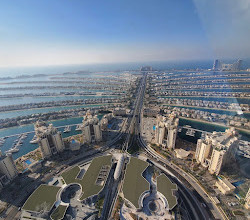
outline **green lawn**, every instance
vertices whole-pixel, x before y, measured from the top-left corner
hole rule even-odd
[[[75,182],[75,180],[77,176],[80,171],[80,168],[77,166],[76,166],[71,169],[64,172],[63,172],[62,176],[64,180],[66,183],[67,184],[69,184]]]
[[[139,207],[139,203],[138,202],[139,198],[143,192],[149,190],[149,184],[147,180],[143,177],[142,176],[143,171],[147,168],[148,164],[147,162],[138,159],[131,156],[129,164],[127,165],[124,183],[123,185],[123,189],[124,197],[128,200],[137,208]]]
[[[38,212],[42,211],[42,210],[46,211],[50,211],[50,210],[55,202],[57,193],[59,191],[60,187],[54,186],[44,185],[40,185],[31,195],[25,203],[22,209],[27,210]]]
[[[80,179],[76,179],[78,172],[79,174],[80,169],[79,167],[75,167],[70,170],[63,173],[62,176],[67,184],[74,183],[78,183],[82,186],[83,194],[80,199],[82,200],[91,196],[99,193],[100,190],[102,190],[103,186],[96,185],[95,183],[98,176],[100,170],[102,166],[107,165],[111,166],[111,160],[112,156],[110,155],[108,156],[103,156],[95,158],[94,158],[86,172],[81,180]]]
[[[67,206],[59,205],[53,212],[51,216],[52,219],[55,220],[59,220],[63,219],[64,216],[67,209]]]
[[[162,174],[161,175],[157,177],[157,191],[158,191],[164,195],[168,202],[169,207],[170,211],[177,203],[177,199],[173,194],[173,190],[177,190],[177,185],[172,183],[166,175]]]

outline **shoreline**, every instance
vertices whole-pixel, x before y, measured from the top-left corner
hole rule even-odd
[[[182,105],[168,104],[162,104],[162,106],[166,106],[179,107],[192,108],[200,110],[199,109],[199,108],[202,109],[215,110],[222,111],[235,112],[238,116],[237,111],[237,110],[221,109],[211,108],[203,107],[199,107],[186,105]],[[250,113],[250,111],[242,111],[243,113],[248,114]]]
[[[244,132],[248,134],[250,134],[250,130],[242,128],[240,128],[233,126],[226,126],[226,125],[214,122],[203,121],[203,120],[198,119],[188,118],[180,116],[177,116],[181,119],[183,119],[196,122],[207,124],[212,125],[218,126],[228,129],[229,127],[233,127],[237,130]]]
[[[16,128],[20,127],[27,126],[34,124],[35,123],[31,123],[29,124],[28,124],[16,126],[6,128],[2,128],[1,127],[0,132],[7,129]],[[59,119],[49,120],[49,122],[59,121],[62,120],[69,119],[80,118],[84,116],[79,116],[77,117],[63,118]],[[19,134],[15,134],[18,135],[23,133],[17,133]],[[33,132],[35,131],[30,131]],[[65,126],[67,126],[66,124]],[[24,133],[26,133],[25,131]]]
[[[53,96],[52,95],[50,96],[48,95],[42,96],[43,95],[39,96],[40,95],[35,96],[29,95],[31,96],[26,96],[10,97],[0,97],[0,99],[8,99],[19,98],[23,98],[28,97],[28,98],[32,97],[35,98],[39,97],[37,98],[43,97],[47,98],[50,97],[48,98],[57,97],[72,97],[77,96],[75,97],[80,96],[120,96],[118,95],[107,95],[103,94],[105,95],[101,94],[88,94],[86,95],[57,95]]]
[[[90,106],[96,105],[100,106],[102,105],[117,104],[115,103],[103,103],[101,104],[91,104],[75,105],[70,105],[62,106],[64,105],[60,106],[53,106],[53,107],[51,106],[47,107],[35,108],[23,109],[17,110],[1,111],[0,110],[0,114],[2,113],[17,112],[27,110],[43,109],[55,108],[66,107],[70,107],[77,106],[75,107],[80,106],[87,105],[87,107]]]
[[[193,98],[211,98],[224,99],[228,99],[226,98],[231,99],[250,99],[250,97],[228,97],[224,96],[226,97],[222,96],[220,97],[214,96],[159,96],[159,98],[170,98],[168,97],[173,98],[190,98],[188,97]]]

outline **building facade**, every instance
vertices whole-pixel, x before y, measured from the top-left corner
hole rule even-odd
[[[157,123],[155,127],[155,143],[159,145],[162,145],[164,149],[166,147],[170,149],[174,149],[175,147],[175,143],[176,139],[179,120],[174,114],[171,114],[167,117],[159,115],[157,117]]]
[[[42,153],[42,157],[45,158],[47,158],[53,155],[61,152],[64,151],[65,147],[61,132],[60,132],[51,124],[47,125],[46,123],[41,121],[37,121],[35,124],[35,131],[36,135],[38,138],[39,139],[38,144]]]
[[[204,140],[200,139],[198,139],[197,144],[195,156],[197,162],[202,164],[202,166],[207,167],[208,167],[208,164],[206,159],[208,158],[211,151],[211,141],[209,137],[207,135]]]
[[[197,162],[201,164],[203,167],[207,167],[210,173],[218,175],[220,172],[222,167],[223,167],[230,163],[231,161],[235,159],[235,155],[238,147],[238,138],[234,128],[229,128],[231,129],[228,129],[224,132],[214,132],[210,135],[205,135],[207,136],[203,139],[199,139],[197,142],[196,152],[195,157]]]
[[[98,118],[96,117],[98,116],[94,116],[89,112],[87,112],[87,113],[83,120],[83,124],[82,129],[85,142],[88,143],[98,142],[102,141],[102,132],[100,123]]]
[[[100,122],[101,130],[104,131],[108,130],[108,125],[109,121],[113,118],[113,114],[111,113],[107,114],[105,114],[102,118]]]
[[[0,190],[12,180],[18,175],[18,172],[16,168],[15,163],[12,157],[12,154],[2,155],[1,150],[0,153]]]
[[[215,185],[221,192],[222,193],[226,195],[227,194],[228,194],[232,193],[235,189],[236,187],[231,184],[228,180],[224,178],[218,177],[218,179],[215,184]]]

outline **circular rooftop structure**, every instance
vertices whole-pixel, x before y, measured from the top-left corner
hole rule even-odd
[[[60,198],[62,202],[66,203],[70,203],[70,201],[75,199],[79,199],[81,194],[82,190],[80,185],[76,183],[72,183],[74,184],[71,184],[64,188],[62,192],[61,193]]]

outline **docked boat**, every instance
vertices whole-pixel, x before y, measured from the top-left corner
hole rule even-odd
[[[182,130],[182,128],[180,126],[178,129],[179,134]]]
[[[1,138],[0,139],[0,146],[1,146],[5,143],[5,139]]]
[[[79,124],[77,125],[75,130],[77,131],[81,131],[82,127],[81,128],[81,124]]]
[[[16,147],[10,149],[6,151],[4,152],[6,153],[15,153],[19,151],[20,150]]]
[[[34,136],[30,142],[31,144],[35,144],[38,143],[39,139],[35,134]]]
[[[71,130],[70,126],[66,126],[63,132],[66,133],[70,132]]]
[[[201,137],[201,138],[205,138],[206,134],[206,132],[202,132]]]
[[[195,131],[191,129],[189,129],[186,131],[186,135],[191,136],[195,137],[193,136],[195,136]]]

